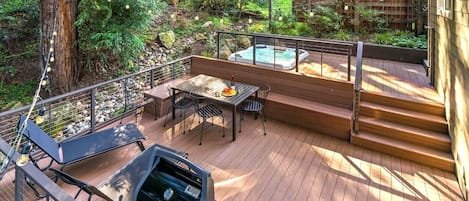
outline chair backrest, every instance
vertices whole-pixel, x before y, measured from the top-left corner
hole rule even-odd
[[[59,144],[46,133],[37,125],[31,120],[29,118],[27,121],[27,126],[24,132],[24,136],[28,138],[30,140],[36,145],[43,151],[46,153],[57,162],[61,162],[59,151]],[[21,114],[20,119],[18,126],[19,127],[23,124],[26,119],[26,116],[22,115]]]
[[[255,85],[259,87],[259,90],[257,92],[257,99],[255,99],[263,104],[265,104],[265,101],[268,95],[271,90],[271,86],[268,84],[264,83],[260,83]]]

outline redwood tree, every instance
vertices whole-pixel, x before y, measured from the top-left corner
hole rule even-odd
[[[78,50],[76,41],[77,37],[77,32],[74,24],[76,17],[78,0],[41,0],[41,46],[42,58],[46,59],[46,57],[51,47],[53,47],[54,53],[54,61],[51,63],[52,71],[49,78],[51,86],[54,92],[64,93],[73,90],[74,87],[78,80],[79,73]],[[53,43],[50,42],[50,38],[54,31],[55,30],[57,34]],[[47,61],[43,60],[43,64]]]

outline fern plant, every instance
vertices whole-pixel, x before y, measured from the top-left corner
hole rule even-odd
[[[138,56],[144,47],[144,35],[149,26],[153,16],[166,8],[166,3],[156,0],[81,0],[78,8],[79,14],[75,23],[79,31],[79,46],[85,58],[85,65],[89,68],[105,71],[110,69],[110,65],[114,64],[118,67],[133,67],[132,60]]]

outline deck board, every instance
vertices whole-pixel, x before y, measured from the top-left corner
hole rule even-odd
[[[423,64],[414,64],[376,59],[368,58],[362,58],[363,80],[362,86],[365,91],[383,94],[389,96],[424,101],[442,103],[442,99],[430,84],[430,80],[426,75]],[[323,53],[322,68],[321,67],[321,54],[314,52],[310,52],[310,55],[299,65],[299,72],[306,74],[340,80],[347,80],[347,56]],[[356,58],[351,56],[351,81],[354,81]]]
[[[345,141],[271,119],[266,122],[267,136],[263,135],[261,119],[255,120],[252,115],[247,115],[243,123],[243,131],[237,134],[237,141],[231,143],[231,135],[229,127],[231,119],[225,121],[226,138],[221,137],[221,118],[216,119],[213,126],[209,125],[204,133],[203,145],[199,146],[200,129],[197,118],[193,123],[190,132],[182,135],[182,124],[180,118],[170,122],[166,127],[162,126],[164,118],[153,120],[153,115],[145,114],[139,126],[146,137],[144,143],[147,147],[156,142],[189,153],[189,159],[211,171],[215,184],[215,195],[217,200],[237,200],[241,201],[256,200],[402,200],[463,200],[455,176],[450,173],[352,145]],[[66,172],[91,184],[96,185],[102,181],[140,152],[135,144],[77,163],[66,168]],[[13,184],[2,179],[0,194],[13,194]],[[74,194],[76,189],[60,183],[70,194]],[[85,200],[86,196],[80,196],[78,200]],[[133,122],[134,117],[125,119]],[[0,200],[14,200],[7,197]],[[224,111],[229,115],[229,108]],[[191,115],[186,121],[190,122]]]

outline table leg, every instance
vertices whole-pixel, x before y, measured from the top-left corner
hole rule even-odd
[[[236,105],[234,105],[232,109],[232,141],[235,141],[236,139]]]
[[[175,101],[176,97],[175,95],[176,89],[173,88],[172,90],[171,103],[170,102],[172,109],[172,118],[174,121],[175,117],[175,108],[173,104]]]
[[[258,98],[258,91],[256,91],[255,94],[255,99],[257,102]],[[258,112],[255,112],[254,117],[255,115],[255,120],[257,120],[258,116]]]

